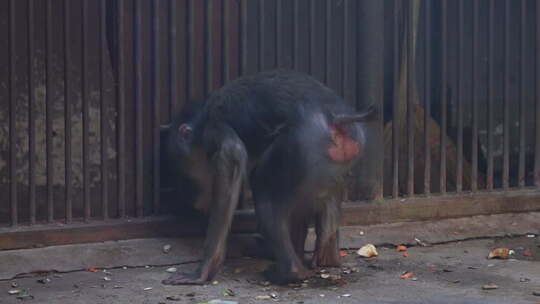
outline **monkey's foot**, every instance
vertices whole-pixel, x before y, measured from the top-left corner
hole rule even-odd
[[[338,254],[335,249],[331,249],[333,250],[326,250],[316,251],[313,256],[312,259],[311,265],[313,269],[317,269],[319,267],[339,267],[341,266],[341,262]]]
[[[195,273],[176,273],[172,275],[167,279],[162,281],[163,284],[168,285],[202,285],[207,282],[206,278],[201,277],[201,274]]]
[[[280,285],[288,284],[291,283],[305,280],[315,275],[315,272],[311,270],[303,269],[295,271],[290,271],[284,272],[275,270],[271,268],[264,273],[265,277],[271,282]]]

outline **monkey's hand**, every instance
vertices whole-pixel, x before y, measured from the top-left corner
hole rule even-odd
[[[162,281],[163,284],[168,285],[201,285],[207,282],[207,278],[203,275],[202,274],[197,272],[193,273],[185,273],[177,272],[172,275],[167,279]]]

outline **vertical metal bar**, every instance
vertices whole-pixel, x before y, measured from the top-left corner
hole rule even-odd
[[[457,141],[456,150],[457,154],[456,161],[456,192],[460,193],[462,191],[463,179],[463,114],[464,92],[464,83],[463,85],[464,72],[464,7],[463,0],[459,0],[458,5],[458,57],[457,78],[458,98],[456,99],[457,117]]]
[[[34,99],[34,89],[35,91],[34,82],[33,68],[34,56],[34,43],[33,39],[34,35],[34,0],[28,0],[28,79],[28,103],[29,143],[28,141],[29,149],[29,214],[30,224],[32,225],[36,223],[36,205],[35,166],[35,122]]]
[[[413,92],[414,80],[415,75],[414,70],[415,68],[413,54],[413,18],[413,6],[410,2],[407,11],[407,47],[407,83],[406,87],[407,111],[407,147],[408,149],[407,154],[408,158],[407,177],[407,195],[414,195],[414,176],[415,156],[415,152],[414,148],[415,146],[414,129],[415,127],[414,110],[415,105]]]
[[[504,89],[503,112],[503,156],[502,183],[503,189],[507,190],[509,187],[509,118],[510,89],[510,34],[510,1],[505,0],[505,10],[504,33]]]
[[[399,67],[400,63],[399,50],[399,0],[394,0],[393,38],[393,85],[394,89],[393,94],[393,115],[392,146],[392,155],[393,179],[392,198],[398,198],[399,194],[399,141],[400,137],[399,130],[400,121],[397,111],[399,108],[399,93],[400,87],[399,78],[400,71]]]
[[[83,194],[84,216],[84,221],[89,221],[91,216],[90,195],[89,172],[89,110],[88,89],[88,58],[86,49],[88,44],[88,0],[83,0],[81,8],[82,12],[82,42],[81,46],[82,54],[81,84],[82,88],[81,94],[82,104],[82,131],[83,149],[82,153],[83,161]]]
[[[384,59],[382,59],[378,67],[380,70],[380,78],[376,80],[379,81],[380,85],[378,93],[378,98],[377,102],[379,117],[377,124],[378,133],[381,137],[379,141],[380,153],[379,161],[376,167],[377,172],[375,176],[379,179],[377,183],[377,187],[375,190],[376,196],[374,199],[378,201],[382,201],[384,197],[384,163],[385,159],[384,155],[386,154],[385,150],[384,135],[384,125],[385,121],[384,108],[385,95],[384,84],[385,74],[384,63]],[[346,66],[344,65],[348,56],[343,52],[342,68],[343,72],[341,91],[344,97],[346,87],[345,82],[347,78],[346,74]],[[343,41],[343,48],[345,48],[345,41],[349,39],[344,32]],[[348,24],[344,18],[343,25],[343,30],[347,28]],[[381,39],[381,49],[384,53],[384,39]],[[381,15],[384,16],[384,4],[383,4],[380,11]],[[348,14],[344,6],[344,16],[347,16]],[[381,28],[384,29],[384,22],[381,22]]]
[[[282,41],[283,38],[281,26],[282,26],[282,20],[281,16],[282,12],[282,5],[281,0],[276,0],[276,16],[275,14],[276,22],[276,55],[275,62],[277,67],[283,66],[282,65],[283,61],[282,50],[282,46],[283,42]]]
[[[63,41],[64,55],[64,99],[65,115],[64,119],[65,139],[65,181],[65,208],[66,206],[65,222],[68,224],[72,222],[72,198],[71,200],[72,188],[71,180],[72,174],[71,167],[72,163],[71,152],[71,120],[72,108],[69,96],[69,91],[71,87],[69,69],[71,65],[70,56],[70,26],[69,22],[70,6],[70,0],[64,0],[64,37]]]
[[[442,43],[441,58],[442,62],[441,75],[441,115],[440,144],[440,190],[441,194],[446,194],[446,155],[447,137],[446,133],[447,127],[447,96],[446,92],[447,88],[447,35],[447,27],[448,17],[447,0],[442,0],[442,25],[441,29],[442,33]]]
[[[309,1],[309,55],[309,71],[310,75],[313,75],[314,71],[313,64],[312,62],[314,58],[315,38],[315,23],[316,25],[315,8],[316,6],[314,1]]]
[[[18,226],[18,207],[17,188],[16,159],[16,112],[15,87],[15,37],[16,33],[15,26],[15,0],[10,0],[9,3],[9,77],[9,98],[10,102],[9,117],[9,140],[10,144],[9,149],[10,191],[10,202],[11,224],[13,226]]]
[[[537,188],[540,187],[540,16],[540,3],[536,1],[536,31],[535,35],[536,43],[536,50],[535,55],[536,65],[535,78],[536,82],[535,89],[535,106],[536,110],[535,117],[535,151],[534,174],[534,183]]]
[[[314,57],[315,41],[315,24],[317,21],[315,18],[315,2],[313,1],[309,1],[309,74],[312,75],[314,71],[312,62]]]
[[[211,20],[212,16],[211,12],[213,4],[213,0],[208,0],[204,2],[203,8],[204,10],[203,16],[204,20],[203,24],[204,46],[203,67],[203,71],[204,86],[203,90],[205,98],[208,95],[212,87],[212,75],[213,71],[212,67],[214,61],[212,57],[214,45],[213,45],[211,37],[212,27],[211,29],[211,24],[213,20]]]
[[[495,34],[495,12],[494,1],[488,2],[489,8],[489,35],[488,37],[489,41],[488,56],[489,60],[488,65],[488,88],[487,113],[488,117],[487,144],[487,179],[486,186],[487,190],[493,190],[493,100],[495,96],[494,87],[494,66]]]
[[[240,72],[241,70],[241,75],[245,75],[247,71],[247,45],[248,39],[247,30],[248,26],[247,9],[247,1],[249,0],[241,0],[241,41],[242,45],[241,50],[241,59],[240,63],[241,65]]]
[[[240,7],[238,2],[232,2],[227,1],[227,6],[229,9],[229,22],[227,22],[228,27],[227,34],[227,38],[224,40],[229,44],[228,50],[229,68],[227,82],[238,77],[240,73],[241,57],[241,50],[240,46],[241,36],[241,28],[240,23],[241,15]]]
[[[160,103],[161,99],[160,92],[160,85],[161,81],[160,74],[160,54],[159,35],[160,31],[158,13],[159,15],[159,1],[153,1],[153,28],[154,48],[153,52],[154,58],[154,71],[153,94],[154,92],[153,101],[154,108],[153,110],[154,114],[153,143],[153,162],[154,160],[153,169],[154,174],[153,179],[154,182],[153,189],[154,214],[159,214],[160,210]]]
[[[229,31],[231,31],[230,27],[231,11],[230,5],[225,1],[223,1],[222,8],[223,8],[222,25],[221,24],[222,30],[221,34],[222,36],[223,50],[222,57],[223,58],[222,75],[224,85],[230,81],[230,74],[231,66],[229,56],[230,58],[230,43],[229,39],[227,39]]]
[[[332,5],[333,1],[326,1],[326,13],[325,36],[325,46],[324,69],[324,82],[327,86],[329,84],[330,74],[329,61],[330,63],[330,48],[332,47],[330,41],[332,26],[331,28],[332,22]]]
[[[134,35],[133,39],[135,74],[134,80],[135,96],[135,147],[136,195],[136,217],[143,217],[143,136],[142,128],[143,120],[142,112],[143,114],[142,91],[143,82],[142,71],[142,46],[141,27],[142,23],[141,2],[140,0],[135,0],[134,5]]]
[[[347,52],[351,48],[349,39],[349,15],[348,11],[351,5],[348,0],[344,0],[343,7],[343,46],[341,56],[343,56],[343,60],[341,62],[341,88],[340,88],[344,98],[346,99],[347,95],[345,91],[347,81],[349,77],[347,71],[349,63],[349,57]]]
[[[177,109],[176,107],[178,102],[177,89],[177,24],[177,11],[176,0],[169,0],[169,39],[170,43],[169,48],[169,56],[170,60],[169,77],[170,101],[170,113],[176,113]]]
[[[345,91],[346,84],[349,77],[347,72],[348,72],[349,57],[348,54],[349,49],[351,48],[349,38],[349,32],[350,30],[348,25],[349,23],[349,16],[348,11],[350,8],[350,4],[349,0],[344,0],[343,7],[344,11],[343,22],[343,40],[342,57],[343,57],[341,70],[342,74],[341,90],[345,99],[348,97]]]
[[[521,3],[521,45],[520,49],[521,53],[521,68],[520,85],[521,83],[519,114],[520,112],[519,129],[519,156],[518,179],[518,184],[521,188],[525,187],[525,153],[526,145],[525,141],[526,123],[525,119],[526,103],[526,54],[527,15],[526,6],[526,1],[522,0]],[[540,19],[540,16],[536,17]]]
[[[241,36],[240,18],[239,9],[239,2],[223,1],[225,17],[224,15],[223,37],[224,59],[224,82],[227,83],[238,76],[240,63],[241,60],[239,56],[241,53],[241,48],[239,48]]]
[[[463,178],[463,115],[464,93],[464,82],[463,80],[465,76],[464,57],[465,40],[464,35],[464,0],[459,0],[458,7],[459,12],[458,29],[458,78],[457,82],[458,87],[457,110],[457,144],[456,185],[456,192],[458,193],[462,192]]]
[[[52,69],[53,71],[52,62],[52,17],[53,19],[52,10],[52,5],[51,0],[47,0],[46,5],[46,63],[45,67],[46,71],[46,157],[47,179],[47,207],[48,205],[47,219],[48,223],[54,221],[54,206],[53,195],[54,177],[53,156],[52,152],[53,144],[53,115],[52,117],[54,99],[52,97]]]
[[[191,0],[187,0],[187,8],[186,19],[188,32],[187,34],[186,49],[187,71],[185,71],[186,77],[186,94],[187,100],[193,97],[193,77],[194,55],[193,49],[194,39],[193,39],[195,27],[194,24],[194,4]]]
[[[100,141],[101,143],[100,147],[101,169],[101,190],[102,212],[103,219],[107,219],[109,217],[108,210],[108,181],[107,158],[108,145],[106,128],[108,120],[106,99],[105,97],[106,75],[106,58],[105,51],[107,50],[106,31],[106,0],[101,0],[100,7],[100,42],[101,46],[100,51],[100,111],[100,133],[101,137]]]
[[[425,60],[424,65],[425,69],[424,74],[425,79],[424,86],[424,94],[425,98],[424,105],[424,157],[425,161],[424,172],[424,192],[427,196],[431,191],[430,187],[431,185],[431,155],[429,123],[431,119],[431,42],[431,1],[425,1],[425,29],[424,27],[425,34]]]
[[[118,155],[117,159],[118,191],[118,210],[120,218],[124,218],[126,214],[125,193],[126,195],[125,180],[126,176],[125,171],[125,161],[126,157],[125,146],[125,74],[124,51],[124,0],[118,0],[117,4],[118,20],[118,41],[117,54],[118,70],[116,91],[117,107],[118,114],[117,121],[117,143]]]
[[[472,121],[471,156],[472,161],[471,176],[471,191],[475,192],[478,188],[478,105],[479,101],[478,86],[479,77],[478,72],[478,65],[479,57],[478,53],[479,45],[478,41],[479,39],[479,1],[475,0],[473,3],[473,34],[472,42],[473,40],[472,69],[472,88],[473,92],[472,109]]]
[[[263,1],[259,1],[259,21],[258,28],[259,32],[258,39],[258,49],[259,53],[258,58],[259,58],[258,65],[258,70],[260,71],[264,69],[264,58],[265,58],[264,54],[264,50],[266,50],[268,46],[266,44],[266,34],[265,27],[266,29],[265,23],[266,15],[264,2]]]
[[[299,26],[298,22],[299,14],[300,9],[299,8],[298,0],[294,0],[293,7],[293,15],[292,13],[293,19],[293,37],[292,44],[293,42],[292,51],[292,58],[293,66],[292,64],[293,69],[298,70],[300,69],[300,66],[298,58],[300,54],[300,49],[298,39]]]

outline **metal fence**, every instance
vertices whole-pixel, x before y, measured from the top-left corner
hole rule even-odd
[[[374,102],[381,108],[381,119],[372,127],[382,140],[376,145],[380,155],[370,171],[375,180],[368,195],[361,185],[362,167],[352,177],[349,200],[373,199],[387,202],[389,208],[399,205],[401,199],[421,196],[433,201],[441,195],[453,194],[464,197],[486,192],[488,197],[519,191],[533,197],[540,184],[540,30],[540,4],[533,0],[474,0],[470,1],[368,0],[159,0],[151,1],[131,0],[101,1],[79,0],[0,0],[0,191],[5,194],[0,204],[0,224],[11,226],[138,217],[167,213],[170,209],[161,182],[160,127],[188,102],[203,100],[209,93],[237,77],[276,67],[290,68],[310,73],[358,107]],[[379,64],[376,77],[366,75],[365,64]],[[373,18],[379,27],[365,27],[366,18]],[[380,9],[378,14],[365,10],[370,6]],[[531,202],[526,209],[540,209]],[[380,51],[373,61],[373,50]]]

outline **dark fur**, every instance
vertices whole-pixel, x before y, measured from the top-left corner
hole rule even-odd
[[[210,223],[206,238],[204,259],[199,270],[192,274],[177,273],[163,283],[170,284],[199,284],[210,280],[218,271],[225,255],[227,237],[243,184],[248,178],[254,196],[256,212],[261,231],[276,260],[276,269],[268,274],[271,280],[278,283],[285,283],[310,277],[311,273],[303,264],[303,248],[309,222],[316,222],[317,241],[312,266],[339,266],[338,245],[338,230],[340,211],[341,176],[351,167],[358,157],[347,161],[335,161],[328,157],[328,148],[333,144],[330,129],[337,126],[346,133],[343,138],[358,144],[361,153],[366,141],[361,121],[368,119],[370,115],[354,113],[354,109],[331,90],[307,75],[295,72],[279,70],[241,78],[230,83],[213,93],[199,110],[181,113],[171,126],[168,142],[168,159],[174,163],[181,188],[191,190],[190,203],[200,210],[210,211]],[[182,124],[183,132],[177,131]]]

